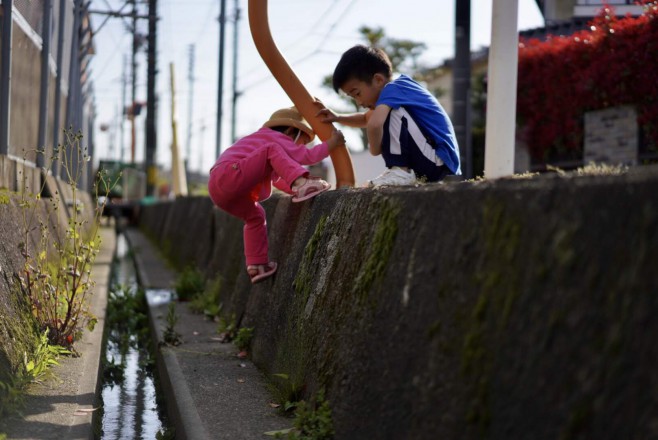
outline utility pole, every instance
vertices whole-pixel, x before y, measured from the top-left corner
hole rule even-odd
[[[215,149],[216,157],[218,157],[221,151],[221,134],[223,111],[222,113],[223,90],[224,51],[225,29],[225,22],[226,0],[220,0],[219,32],[219,55],[218,82],[217,118],[216,127],[216,147]]]
[[[128,115],[127,111],[126,92],[128,77],[128,65],[129,63],[127,55],[124,54],[123,63],[122,76],[121,80],[122,84],[122,116],[120,124],[120,160],[124,163],[126,159],[125,136],[125,127],[124,118]]]
[[[233,47],[233,85],[232,108],[231,137],[231,141],[232,143],[236,141],[236,117],[237,113],[236,108],[237,104],[237,100],[240,94],[237,89],[238,56],[238,24],[241,17],[240,16],[241,11],[239,7],[239,1],[235,0],[234,34],[233,39],[234,46]]]
[[[113,161],[116,157],[116,146],[117,130],[118,126],[121,122],[123,117],[123,109],[118,106],[115,109],[115,113],[114,120],[108,129],[109,139],[108,157]]]
[[[473,177],[472,160],[471,129],[471,105],[470,101],[471,69],[470,44],[470,0],[456,0],[455,37],[455,60],[453,70],[453,104],[452,119],[454,123],[455,132],[460,149],[462,172],[465,178],[469,179]]]
[[[187,134],[186,151],[187,165],[191,164],[191,144],[192,138],[193,104],[193,100],[194,96],[193,92],[194,86],[194,74],[195,52],[195,44],[190,44],[188,48],[189,57],[188,72],[188,80],[189,84],[188,97],[188,119]]]
[[[156,53],[157,15],[157,0],[148,0],[148,14],[137,14],[137,0],[125,0],[124,6],[132,4],[132,11],[123,13],[123,7],[119,10],[89,10],[89,14],[95,14],[107,16],[96,31],[100,30],[110,17],[120,18],[125,21],[128,29],[132,32],[131,77],[131,103],[126,106],[126,91],[128,79],[128,57],[124,55],[124,60],[122,78],[122,115],[129,118],[131,122],[131,162],[135,163],[136,135],[135,119],[138,111],[141,107],[137,102],[136,92],[137,78],[137,54],[144,40],[144,35],[137,33],[137,19],[144,19],[148,20],[147,80],[147,116],[145,126],[145,166],[147,174],[147,192],[152,190],[151,184],[155,181],[155,160],[157,144],[155,125],[157,118],[156,112],[157,106],[157,99],[155,93],[155,82],[157,70]],[[125,163],[124,132],[124,124],[122,118],[121,127],[121,160]],[[142,0],[143,4],[147,0]]]
[[[146,195],[155,195],[157,183],[157,168],[156,164],[157,142],[156,118],[157,100],[155,89],[157,69],[157,0],[149,0],[148,21],[147,75],[147,104],[146,127],[145,164],[145,168],[147,175],[147,182]]]
[[[132,4],[132,32],[133,36],[132,47],[132,56],[131,63],[132,67],[131,84],[131,119],[131,163],[135,163],[136,131],[135,123],[136,99],[136,86],[137,64],[136,58],[138,47],[137,20],[136,0],[129,0]]]

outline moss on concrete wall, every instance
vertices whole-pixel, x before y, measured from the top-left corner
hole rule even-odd
[[[658,331],[658,279],[654,273],[658,254],[658,169],[645,167],[627,175],[594,177],[544,176],[535,179],[427,185],[418,188],[344,189],[328,192],[308,202],[293,205],[287,197],[274,197],[265,204],[268,216],[271,258],[280,264],[275,277],[252,287],[244,270],[241,222],[202,202],[172,202],[164,219],[161,207],[146,208],[141,223],[143,228],[160,231],[159,242],[170,242],[180,255],[198,255],[197,243],[209,242],[208,260],[195,259],[208,276],[223,278],[222,298],[227,316],[235,312],[240,324],[255,328],[251,356],[267,375],[285,373],[289,379],[280,385],[283,391],[307,396],[324,387],[332,407],[337,438],[464,438],[512,439],[653,438],[658,412],[654,372],[658,351],[653,335]],[[212,218],[206,231],[198,218]]]

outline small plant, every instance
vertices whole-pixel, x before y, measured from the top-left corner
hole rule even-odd
[[[118,347],[120,353],[126,353],[130,347],[137,348],[137,340],[129,335],[135,334],[143,341],[148,341],[148,318],[145,308],[146,301],[144,291],[141,289],[134,290],[127,286],[120,285],[109,292],[106,321],[111,329],[108,335],[108,341],[114,344]]]
[[[591,162],[586,165],[577,169],[576,172],[577,175],[619,175],[624,174],[628,171],[628,167],[623,165],[615,164],[617,165],[611,165],[600,163]]]
[[[510,177],[513,179],[531,179],[540,175],[536,172],[528,172],[530,171],[522,173],[514,174]]]
[[[266,434],[278,439],[299,440],[330,440],[334,438],[334,430],[331,409],[327,400],[325,401],[324,390],[320,390],[314,400],[310,403],[303,401],[299,402],[295,414],[295,418],[293,422],[294,428],[280,431],[267,432]]]
[[[39,383],[46,379],[55,378],[54,374],[50,370],[51,366],[59,365],[58,360],[60,356],[69,354],[71,352],[60,346],[50,345],[48,335],[48,329],[42,335],[38,336],[38,341],[35,342],[35,350],[33,354],[24,353],[23,358],[23,362],[9,378],[7,381],[0,380],[0,419],[6,414],[13,414],[19,412],[23,405],[24,401],[24,396],[23,392],[26,386],[30,383],[35,382]]]
[[[97,231],[102,207],[96,210],[91,222],[82,215],[83,207],[78,195],[77,183],[81,180],[85,163],[91,160],[81,145],[82,134],[65,131],[66,147],[58,146],[50,162],[60,159],[67,183],[71,189],[71,199],[62,202],[56,192],[47,204],[41,197],[45,187],[45,182],[36,194],[28,193],[27,177],[23,176],[23,189],[19,205],[22,209],[23,221],[22,229],[23,239],[19,246],[24,262],[24,268],[17,276],[23,294],[29,299],[33,314],[41,331],[47,330],[50,343],[71,349],[75,340],[79,339],[85,327],[92,331],[97,319],[90,313],[87,300],[95,285],[90,276],[90,270],[101,245]],[[70,206],[66,231],[51,231],[51,220],[59,217],[58,211],[63,205]],[[40,214],[40,206],[46,207],[46,214]],[[60,156],[59,151],[66,152]]]
[[[287,439],[300,440],[328,440],[333,439],[334,431],[330,405],[324,395],[324,390],[321,390],[316,397],[310,404],[304,401],[300,403],[296,412],[294,423],[295,430],[290,432]]]
[[[23,407],[24,401],[23,389],[25,382],[20,378],[16,376],[12,376],[7,382],[0,381],[0,420],[6,415],[17,413]]]
[[[273,379],[268,385],[272,394],[275,396],[275,400],[281,405],[281,408],[286,414],[296,409],[302,397],[305,387],[304,383],[293,378],[289,375],[284,373],[276,373],[272,375]]]
[[[202,313],[208,318],[213,320],[218,319],[219,314],[221,313],[222,305],[220,301],[221,283],[221,277],[219,277],[208,284],[203,292],[195,296],[190,303],[189,306],[192,311],[198,313]]]
[[[172,428],[166,428],[159,430],[156,434],[156,440],[175,440],[175,430]]]
[[[253,327],[243,327],[238,330],[237,335],[234,340],[234,343],[240,351],[245,351],[249,349],[253,335],[254,329]]]
[[[144,289],[136,289],[123,285],[118,285],[110,289],[106,315],[107,343],[111,350],[107,350],[102,360],[103,368],[103,376],[106,383],[111,384],[121,384],[125,377],[126,357],[130,349],[137,349],[141,346],[147,346],[150,340],[148,317],[146,313],[146,302]],[[151,356],[140,357],[140,362],[149,361]]]
[[[233,313],[228,321],[225,317],[220,317],[217,331],[220,336],[221,342],[230,342],[235,338],[237,334],[237,330],[236,317],[234,313]]]
[[[196,268],[186,267],[182,272],[176,281],[174,287],[180,301],[187,301],[191,300],[204,292],[204,279],[202,273]]]
[[[48,329],[47,329],[41,336],[33,357],[29,360],[26,352],[24,356],[24,365],[27,378],[31,382],[41,382],[43,378],[53,377],[50,369],[52,366],[59,365],[58,360],[60,356],[71,354],[71,352],[63,347],[49,344]]]
[[[0,204],[5,205],[10,203],[10,196],[8,191],[4,189],[0,190]]]
[[[176,346],[181,344],[180,334],[175,330],[175,326],[178,320],[178,316],[176,314],[174,302],[170,302],[168,306],[168,311],[166,319],[167,325],[164,331],[164,341],[166,344]]]

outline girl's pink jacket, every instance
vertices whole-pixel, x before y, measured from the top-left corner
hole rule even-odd
[[[329,153],[327,143],[323,142],[311,148],[295,144],[290,137],[267,127],[263,127],[254,133],[240,139],[220,155],[210,172],[221,163],[236,163],[247,157],[258,149],[265,148],[269,145],[277,145],[284,149],[289,157],[301,165],[313,165],[328,157]],[[261,181],[251,192],[254,201],[263,201],[270,197],[273,183],[279,189],[287,193],[291,193],[290,186],[291,182],[287,182],[274,172],[271,166],[267,166]]]

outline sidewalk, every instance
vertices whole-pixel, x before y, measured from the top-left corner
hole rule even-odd
[[[259,370],[248,360],[237,359],[237,348],[232,344],[223,344],[217,341],[217,324],[191,312],[186,304],[175,302],[175,308],[178,319],[175,329],[181,336],[182,344],[175,347],[162,345],[157,353],[157,364],[171,425],[175,428],[176,439],[202,440],[207,439],[272,439],[265,432],[289,428],[293,422],[268,405],[273,399],[267,390],[265,380]],[[157,250],[139,230],[130,228],[124,232],[134,253],[140,285],[145,288],[149,302],[149,314],[156,345],[160,346],[164,340],[169,293],[176,277],[175,272],[167,266]]]
[[[91,312],[97,317],[98,321],[93,332],[84,331],[82,339],[74,345],[80,356],[76,357],[67,356],[60,359],[60,365],[51,369],[59,380],[31,385],[27,390],[22,418],[18,416],[8,420],[7,438],[19,440],[36,439],[42,440],[49,439],[64,440],[93,439],[95,407],[99,385],[100,362],[110,271],[116,243],[115,228],[103,226],[98,232],[103,241],[90,275],[96,284],[91,300]]]

